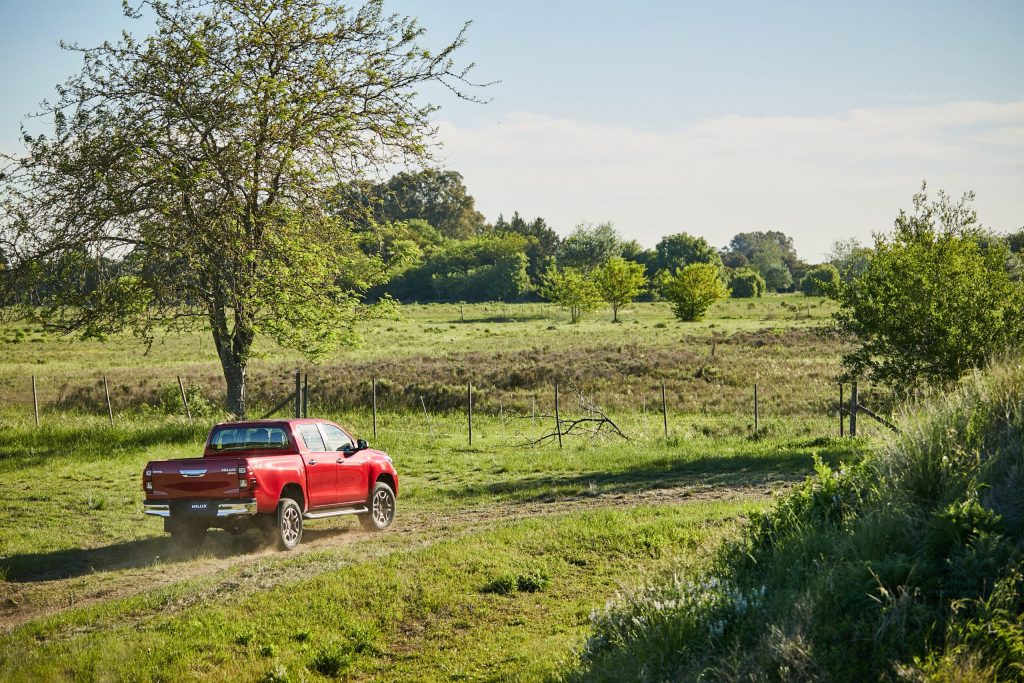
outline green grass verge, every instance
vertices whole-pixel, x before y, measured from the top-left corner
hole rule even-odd
[[[621,586],[670,565],[682,570],[700,567],[710,548],[757,504],[741,501],[599,510],[527,520],[406,551],[398,548],[382,557],[323,572],[331,563],[320,554],[270,559],[289,578],[271,590],[248,592],[244,573],[222,585],[222,591],[195,604],[187,586],[71,611],[26,625],[0,638],[0,678],[7,680],[256,680],[310,680],[377,677],[382,680],[501,679],[535,680],[555,673],[571,659],[592,610],[602,605]]]
[[[581,665],[569,677],[581,680],[692,680],[701,676],[730,680],[815,680],[858,681],[888,679],[960,681],[1019,680],[1024,676],[1024,450],[1024,366],[1017,359],[965,380],[956,391],[908,405],[901,421],[903,435],[859,464],[837,470],[821,464],[817,476],[756,516],[740,542],[729,544],[709,570],[682,580],[677,577],[638,588],[598,616]]]

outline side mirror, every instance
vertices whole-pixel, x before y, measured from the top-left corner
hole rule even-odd
[[[368,442],[364,439],[357,439],[357,450],[364,450],[369,448]]]

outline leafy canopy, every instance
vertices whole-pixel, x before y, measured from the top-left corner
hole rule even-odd
[[[699,321],[712,305],[729,294],[728,290],[719,278],[719,270],[715,265],[704,263],[693,263],[680,270],[668,280],[664,288],[665,298],[671,302],[674,314],[682,321]]]
[[[968,370],[982,366],[988,358],[1011,349],[1019,349],[1024,336],[1024,283],[1009,274],[1010,253],[1003,239],[993,239],[979,224],[972,203],[974,195],[970,192],[954,203],[943,191],[931,202],[924,187],[914,197],[912,214],[901,210],[891,235],[876,235],[873,256],[862,276],[839,289],[837,321],[839,328],[856,336],[858,347],[843,358],[850,377],[866,375],[906,392],[927,384],[945,384],[957,380]]]
[[[459,92],[467,72],[455,70],[451,56],[464,43],[463,34],[435,53],[418,44],[424,33],[414,19],[385,14],[381,0],[354,11],[331,0],[143,0],[155,19],[154,33],[141,40],[126,33],[119,42],[81,50],[84,68],[59,88],[56,102],[43,108],[55,123],[52,137],[25,135],[26,153],[7,157],[0,197],[0,245],[12,263],[1,281],[6,292],[40,291],[38,278],[73,253],[118,259],[132,268],[103,273],[87,297],[74,287],[48,286],[35,308],[19,310],[64,330],[99,335],[128,329],[150,340],[155,330],[199,322],[210,327],[227,380],[229,411],[245,414],[244,374],[255,335],[266,334],[315,358],[356,337],[359,321],[382,311],[361,305],[361,294],[379,281],[385,269],[375,255],[366,256],[345,216],[332,209],[337,187],[390,164],[429,160],[433,105],[419,103],[415,87],[426,82],[440,82]],[[125,5],[128,16],[142,16]]]
[[[730,296],[734,298],[757,298],[762,296],[766,289],[766,285],[765,281],[756,270],[746,267],[741,267],[731,273],[729,282],[731,291]]]
[[[578,322],[584,312],[594,310],[601,302],[600,294],[591,277],[579,269],[571,267],[567,267],[559,269],[552,266],[545,273],[540,293],[545,298],[569,310],[572,322]]]
[[[623,243],[621,236],[611,223],[603,223],[596,226],[585,224],[578,225],[559,247],[557,254],[557,261],[560,266],[576,268],[588,272],[596,268],[612,257],[622,255]]]
[[[840,274],[838,269],[833,265],[829,263],[817,266],[808,271],[800,283],[800,290],[804,295],[811,296],[825,296],[833,293],[840,282]]]
[[[632,302],[646,287],[648,280],[644,273],[644,268],[641,264],[618,257],[612,257],[593,272],[594,281],[599,294],[602,300],[613,307],[613,321],[617,321],[618,310]]]

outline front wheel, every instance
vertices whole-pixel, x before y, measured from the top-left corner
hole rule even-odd
[[[284,498],[280,502],[270,530],[273,543],[281,550],[290,550],[296,547],[301,540],[303,525],[302,511],[297,502],[289,498]]]
[[[374,487],[369,500],[369,509],[367,513],[359,515],[360,521],[364,529],[371,531],[380,531],[389,527],[393,522],[396,510],[396,501],[394,492],[389,485],[383,482],[377,482]]]

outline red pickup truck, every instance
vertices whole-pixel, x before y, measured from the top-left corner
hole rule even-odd
[[[390,526],[395,516],[399,477],[388,454],[370,448],[363,439],[356,440],[344,429],[330,421],[315,419],[292,419],[223,423],[212,427],[202,458],[155,461],[149,462],[143,471],[144,513],[164,518],[164,528],[174,540],[188,547],[200,543],[208,528],[222,528],[238,534],[255,525],[264,529],[279,548],[289,550],[300,542],[304,521],[355,513],[366,530],[382,530]]]

